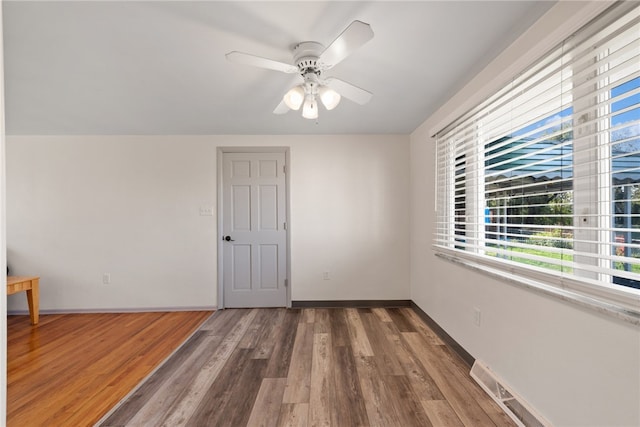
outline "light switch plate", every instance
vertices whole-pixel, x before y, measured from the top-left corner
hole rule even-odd
[[[200,216],[213,216],[213,207],[200,207],[200,208],[199,212]]]

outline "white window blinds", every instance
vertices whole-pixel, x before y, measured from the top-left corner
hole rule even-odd
[[[638,301],[640,285],[640,5],[634,1],[615,5],[548,54],[497,93],[437,134],[437,219],[434,245],[437,251],[491,263],[528,276],[542,277],[552,283],[568,283],[600,289]]]

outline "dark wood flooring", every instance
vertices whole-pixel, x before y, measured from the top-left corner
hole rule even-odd
[[[217,312],[162,366],[101,422],[100,426],[354,426],[510,426],[515,425],[468,375],[469,368],[428,327],[411,308],[348,309],[230,309]]]

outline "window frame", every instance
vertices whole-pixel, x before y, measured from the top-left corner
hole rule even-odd
[[[447,223],[440,220],[440,216],[436,221],[436,234],[449,227],[446,232],[453,236],[452,244],[447,247],[442,245],[434,244],[436,255],[497,276],[552,294],[593,307],[598,307],[608,312],[613,312],[626,320],[640,325],[640,291],[632,288],[627,288],[602,280],[602,273],[597,273],[597,282],[556,274],[536,268],[527,267],[517,262],[484,255],[484,250],[476,245],[470,250],[456,249],[458,223],[458,217],[454,215],[453,220]],[[607,140],[604,144],[600,137],[593,140],[594,153],[599,156],[596,160],[598,167],[609,170],[608,178],[603,174],[598,175],[598,179],[608,180],[608,188],[602,190],[602,185],[593,186],[587,195],[587,190],[581,189],[580,194],[597,199],[596,215],[574,211],[574,221],[589,221],[592,217],[601,227],[604,220],[611,220],[611,214],[604,217],[600,214],[605,202],[612,209],[612,195],[608,195],[609,201],[603,200],[602,191],[611,193],[611,167],[604,164],[610,160],[602,156],[603,146],[610,149]],[[486,199],[480,191],[473,192],[483,186],[475,185],[465,189],[465,214],[464,233],[465,239],[480,239],[484,241],[484,223],[479,219],[484,217],[484,208]],[[481,149],[489,140],[478,139],[473,152],[466,154],[465,173],[470,180],[484,180],[484,175],[472,166],[478,164]],[[460,188],[456,185],[452,186],[454,194],[448,196],[449,200],[454,200],[453,206],[449,206],[447,201],[442,199],[439,181],[443,178],[442,173],[436,181],[436,212],[446,206],[455,211],[455,194]],[[611,248],[612,233],[595,230],[594,233],[599,235],[601,246]],[[439,163],[442,147],[438,144],[436,159],[436,169],[444,167]],[[608,97],[610,92],[602,92],[599,85],[592,93]],[[455,167],[453,172],[446,179],[456,180]],[[611,262],[597,257],[596,263]],[[454,160],[461,154],[457,151],[452,154]],[[597,135],[608,135],[608,132],[596,132]],[[609,241],[601,240],[606,233]],[[604,112],[603,116],[608,117],[609,112]],[[606,228],[612,228],[611,224],[606,224]],[[596,253],[601,254],[601,248]]]

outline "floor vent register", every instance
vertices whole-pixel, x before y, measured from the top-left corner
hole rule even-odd
[[[497,403],[520,427],[550,427],[553,425],[532,409],[525,401],[506,386],[502,382],[486,365],[476,360],[471,370],[470,375]]]

